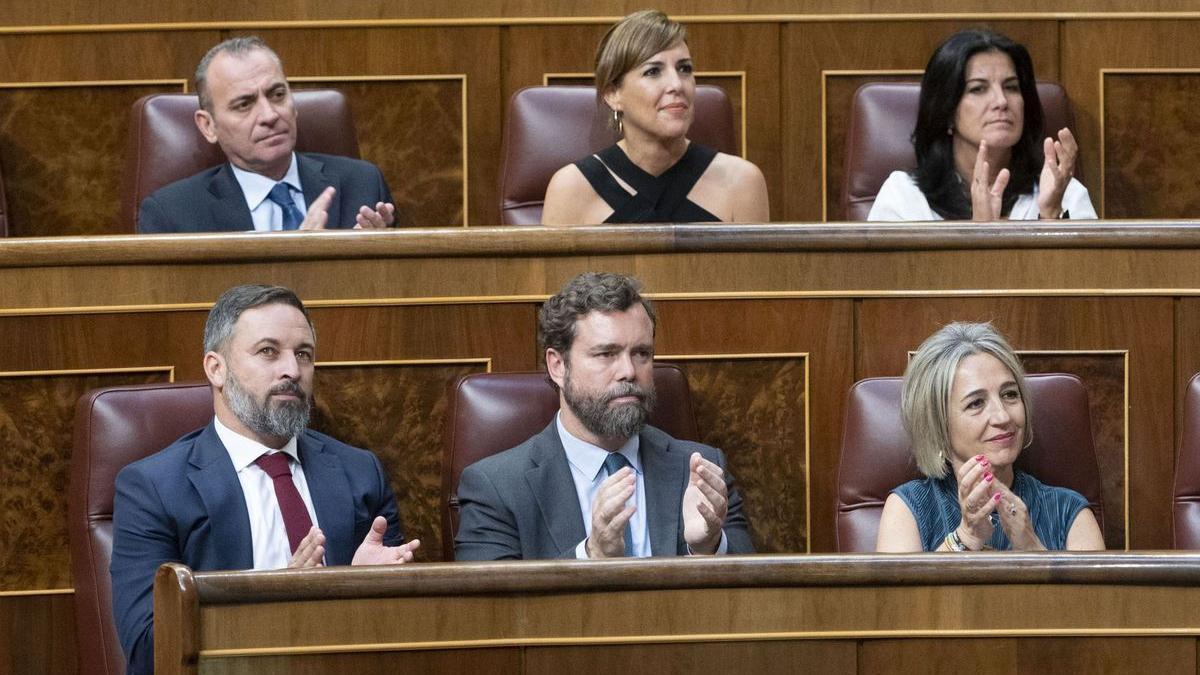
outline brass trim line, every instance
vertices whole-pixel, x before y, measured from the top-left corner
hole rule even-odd
[[[532,16],[528,17],[462,17],[395,19],[345,19],[172,22],[144,22],[11,26],[0,28],[0,35],[143,32],[160,31],[228,31],[298,29],[396,28],[417,27],[496,27],[553,25],[606,25],[620,21],[621,16],[585,16],[581,17]],[[1116,11],[1112,12],[989,12],[800,14],[796,13],[761,14],[721,14],[673,15],[673,19],[685,24],[720,23],[841,23],[874,22],[976,21],[980,22],[1033,20],[1056,21],[1111,20],[1156,20],[1171,21],[1200,19],[1200,12],[1192,11],[1147,12],[1143,11]]]
[[[950,637],[1140,637],[1200,635],[1200,627],[1138,629],[1102,628],[984,629],[950,629],[807,631],[790,631],[751,633],[718,633],[675,635],[636,635],[593,637],[542,637],[381,643],[339,644],[296,647],[283,647],[199,649],[199,658],[223,658],[363,652],[433,650],[478,648],[640,644],[664,644],[714,642],[745,642],[826,639],[876,639]]]
[[[460,81],[462,146],[461,159],[462,183],[462,203],[463,223],[461,227],[469,227],[469,162],[468,139],[469,135],[468,118],[468,75],[464,73],[452,74],[401,75],[316,76],[289,77],[288,82],[293,83],[388,82],[413,81],[417,82],[430,81]]]
[[[492,357],[468,357],[466,358],[427,359],[370,360],[354,361],[332,361],[326,362],[318,361],[313,365],[317,368],[341,368],[367,366],[424,366],[469,364],[470,365],[484,365],[488,374],[492,372],[493,361]]]
[[[805,553],[812,554],[811,504],[812,500],[811,477],[811,460],[810,449],[812,432],[810,410],[811,401],[810,382],[810,352],[769,352],[767,353],[725,353],[666,355],[655,354],[654,359],[657,362],[689,361],[746,360],[802,360],[804,365],[804,407],[803,411],[804,427],[804,460],[805,470],[804,475],[805,497]]]
[[[147,366],[108,368],[67,369],[34,370],[28,371],[0,371],[0,377],[39,377],[114,374],[135,373],[158,373],[163,372],[168,373],[168,382],[174,382],[175,366]]]
[[[106,80],[51,81],[13,82],[6,82],[0,83],[0,90],[17,89],[92,87],[142,86],[165,85],[176,85],[180,87],[181,92],[186,93],[188,80],[176,78],[160,79]]]
[[[826,291],[715,291],[644,293],[646,297],[660,301],[798,299],[952,298],[999,297],[1193,297],[1200,296],[1200,288],[1100,289],[1032,289],[1025,289],[830,290]],[[307,308],[430,306],[474,304],[501,304],[542,303],[553,294],[479,296],[475,295],[453,296],[420,296],[409,298],[312,299],[304,301]],[[38,307],[0,309],[0,318],[29,316],[146,313],[177,311],[208,311],[213,306],[211,302],[140,304],[129,305]]]
[[[821,138],[821,198],[822,210],[821,223],[828,223],[828,167],[829,159],[828,136],[828,97],[827,90],[829,77],[895,76],[922,75],[924,70],[908,70],[904,69],[896,70],[859,70],[821,69],[821,80],[820,130]]]
[[[70,595],[75,593],[75,588],[58,588],[54,589],[25,590],[5,591],[0,591],[0,599],[8,597],[23,597],[42,596],[65,595]]]

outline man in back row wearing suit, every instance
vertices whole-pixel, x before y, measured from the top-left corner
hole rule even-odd
[[[297,134],[297,111],[279,57],[258,37],[234,37],[215,46],[201,60],[194,78],[201,108],[195,113],[195,123],[209,143],[218,143],[229,161],[156,190],[140,204],[138,231],[143,233],[356,228],[384,228],[395,223],[395,209],[390,191],[377,167],[362,160],[323,154],[294,152]]]
[[[376,455],[307,429],[311,409],[316,335],[305,307],[292,291],[280,287],[249,285],[226,290],[211,310],[205,328],[203,369],[212,387],[215,418],[207,426],[187,434],[162,451],[125,467],[117,476],[113,511],[112,606],[129,673],[153,673],[153,586],[156,569],[165,562],[181,562],[196,570],[268,569],[330,565],[394,564],[411,561],[420,541],[403,542],[396,502],[387,477]]]
[[[639,294],[640,284],[629,277],[605,273],[582,273],[546,302],[539,312],[539,331],[549,376],[560,395],[560,411],[544,430],[519,446],[472,464],[462,472],[457,493],[461,508],[455,547],[456,560],[621,557],[753,552],[740,498],[719,449],[674,438],[645,423],[655,401],[653,374],[655,315],[653,306]]]

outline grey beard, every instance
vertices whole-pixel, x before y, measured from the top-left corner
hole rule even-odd
[[[226,402],[236,417],[249,429],[259,435],[282,439],[288,439],[302,434],[308,426],[311,410],[311,402],[295,381],[287,381],[271,388],[265,401],[260,403],[245,389],[241,386],[231,370],[227,376],[224,390]],[[269,395],[278,393],[293,393],[301,396],[301,400],[282,402],[274,406],[270,404]]]
[[[602,438],[620,438],[627,439],[639,434],[656,402],[656,395],[653,385],[644,389],[631,382],[622,383],[612,390],[596,396],[590,396],[576,392],[572,386],[569,371],[564,382],[563,393],[568,406],[584,426],[592,433]],[[609,404],[613,399],[631,395],[639,396],[639,402],[610,408]]]

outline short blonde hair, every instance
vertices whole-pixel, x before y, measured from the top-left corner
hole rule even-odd
[[[686,29],[679,23],[669,19],[662,11],[647,9],[630,14],[608,30],[598,46],[595,58],[595,85],[598,102],[603,103],[603,95],[611,88],[619,87],[624,74],[661,52],[687,41]]]
[[[1001,362],[1014,376],[1025,410],[1024,440],[1027,447],[1032,438],[1033,409],[1022,364],[1007,341],[990,323],[968,323],[956,322],[947,325],[924,341],[910,360],[904,374],[901,401],[902,418],[918,468],[927,477],[941,479],[948,473],[948,459],[953,452],[949,434],[949,400],[955,374],[960,363],[966,357],[977,354],[989,354]]]

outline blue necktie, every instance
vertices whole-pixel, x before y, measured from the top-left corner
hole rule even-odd
[[[292,198],[289,186],[283,182],[279,182],[269,191],[268,198],[280,207],[282,212],[282,230],[297,230],[304,219]]]
[[[607,474],[610,476],[626,466],[630,466],[629,462],[625,456],[618,452],[610,452],[604,462],[603,466]],[[634,556],[633,547],[633,540],[631,524],[631,520],[626,523],[624,534],[625,556],[630,557]]]

